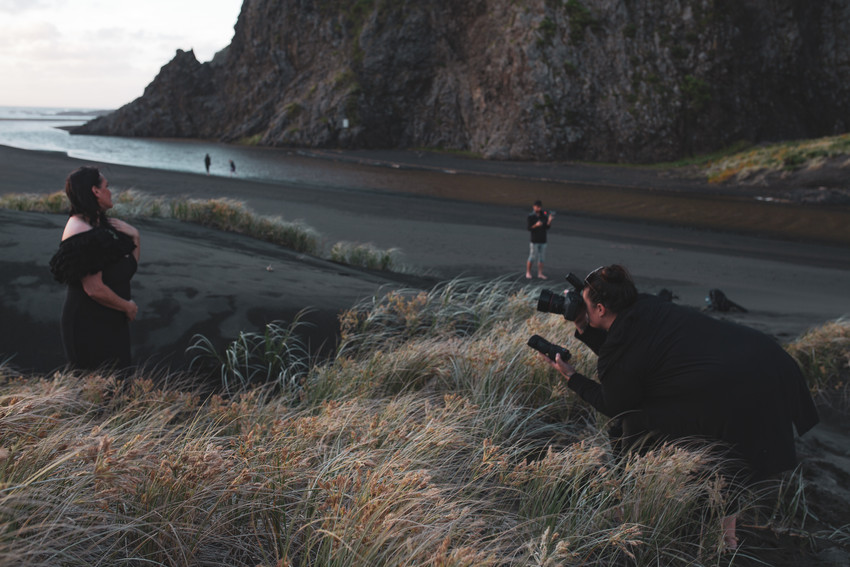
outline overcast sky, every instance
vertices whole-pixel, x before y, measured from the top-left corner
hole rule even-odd
[[[204,62],[230,43],[243,0],[0,0],[0,106],[43,106],[109,109],[116,108],[137,98],[165,64],[172,59],[177,49],[193,49],[199,61]]]

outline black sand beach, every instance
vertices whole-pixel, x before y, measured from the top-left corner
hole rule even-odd
[[[142,232],[141,265],[133,284],[140,315],[132,327],[134,357],[137,363],[179,369],[188,362],[185,350],[197,332],[219,345],[275,319],[290,321],[302,309],[313,309],[305,318],[314,325],[309,337],[313,349],[333,343],[338,313],[366,296],[399,287],[429,288],[439,281],[459,277],[505,277],[521,285],[542,285],[559,291],[568,270],[582,274],[602,264],[623,263],[631,269],[641,290],[649,292],[670,288],[682,304],[701,308],[709,288],[720,288],[733,300],[749,309],[748,313],[723,315],[768,332],[782,342],[791,340],[807,329],[850,314],[850,248],[801,238],[768,238],[737,232],[676,226],[675,219],[665,222],[605,217],[598,209],[576,210],[557,205],[546,268],[550,280],[527,282],[523,276],[528,237],[524,224],[537,185],[521,181],[523,166],[533,178],[541,166],[513,164],[508,175],[503,171],[481,171],[482,164],[469,165],[479,187],[477,197],[466,179],[463,194],[451,193],[461,159],[447,156],[443,165],[453,173],[439,172],[439,158],[429,157],[434,166],[420,170],[441,181],[434,190],[389,191],[378,183],[372,189],[354,180],[350,186],[290,185],[112,165],[102,166],[114,192],[132,188],[153,195],[230,198],[242,201],[258,213],[302,220],[322,234],[328,246],[338,241],[370,242],[381,248],[401,248],[406,263],[425,275],[403,275],[363,270],[296,253],[242,236],[173,221],[140,219],[133,222]],[[0,358],[13,357],[11,365],[24,371],[49,372],[64,365],[58,328],[64,288],[52,280],[47,265],[58,244],[65,216],[0,210]],[[850,463],[846,430],[839,417],[819,426],[799,444],[812,489],[810,506],[830,525],[848,524]],[[85,163],[62,155],[0,147],[0,193],[50,193],[60,190],[69,171]],[[850,556],[832,544],[803,548],[790,538],[762,532],[750,545],[764,546],[763,559],[774,565],[811,564],[838,565]],[[350,155],[360,168],[367,157],[382,168],[376,176],[404,174],[414,170],[397,167],[399,155]],[[615,203],[624,195],[614,176],[629,180],[627,168],[605,172],[605,182],[596,187],[602,199]],[[570,202],[572,189],[568,179],[560,179],[561,194],[544,197],[550,202]],[[421,176],[412,175],[411,189],[423,182]],[[670,191],[700,190],[676,184]],[[316,162],[332,164],[335,156],[324,156]],[[569,178],[569,171],[562,167],[559,174]]]
[[[312,309],[312,346],[332,340],[337,312],[386,287],[432,287],[435,282],[460,277],[508,277],[525,286],[523,275],[528,236],[523,220],[536,196],[518,179],[506,185],[503,171],[477,173],[482,187],[477,202],[471,202],[467,183],[464,201],[427,194],[364,188],[357,178],[350,186],[299,186],[103,164],[114,192],[130,188],[154,195],[231,198],[242,201],[258,213],[302,221],[320,231],[328,247],[338,241],[370,242],[381,248],[401,248],[403,261],[425,277],[369,272],[298,254],[242,236],[171,221],[137,220],[143,236],[141,265],[133,286],[141,311],[132,331],[135,361],[179,366],[185,363],[184,351],[195,332],[221,343],[243,331],[255,331],[271,320],[289,320],[302,309]],[[559,210],[552,227],[546,269],[549,281],[530,283],[560,290],[566,272],[584,273],[601,264],[622,263],[631,269],[642,291],[672,290],[683,304],[702,307],[709,288],[719,288],[750,313],[727,315],[787,341],[809,328],[850,313],[850,251],[848,247],[604,217],[595,212]],[[0,351],[22,369],[48,371],[63,364],[57,324],[64,290],[52,281],[46,266],[59,241],[63,216],[3,211],[0,244],[3,249],[0,309],[4,321]],[[0,147],[3,193],[50,193],[61,189],[66,174],[83,162],[62,155]],[[449,193],[456,176],[422,169],[440,180],[433,193]],[[531,177],[539,174],[539,164],[513,164],[512,176],[527,168]],[[615,185],[602,185],[597,189],[613,201],[621,196]],[[607,183],[617,174],[630,180],[625,168],[611,168],[605,172]],[[446,170],[457,171],[459,163],[478,164],[447,156]],[[494,196],[485,187],[499,178],[502,192]],[[378,169],[377,177],[406,173],[388,168]],[[562,200],[569,200],[571,186],[561,180]],[[413,174],[414,185],[423,179]]]

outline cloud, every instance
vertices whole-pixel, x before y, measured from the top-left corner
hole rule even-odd
[[[0,0],[0,13],[4,13],[12,15],[18,15],[25,12],[41,10],[56,5],[57,2],[46,0]],[[58,2],[58,4],[62,4],[64,2]]]
[[[0,90],[0,105],[41,104],[49,106],[119,106],[139,96],[163,66],[173,58],[177,49],[193,49],[200,61],[208,60],[229,43],[241,0],[150,0],[144,3],[120,3],[108,0],[0,0],[0,74],[11,87]],[[92,97],[92,103],[66,98],[72,95],[79,98]],[[50,95],[55,102],[46,101]],[[87,88],[94,83],[98,88]]]
[[[37,54],[51,53],[56,47],[59,33],[56,27],[50,23],[43,22],[28,24],[14,28],[0,27],[0,65],[16,60],[26,59]]]

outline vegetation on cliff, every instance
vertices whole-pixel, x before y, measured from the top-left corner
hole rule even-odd
[[[803,169],[817,169],[830,160],[836,159],[840,160],[842,169],[850,162],[850,134],[801,141],[797,140],[751,148],[710,162],[706,169],[708,180],[714,183],[720,183],[731,179],[740,183],[746,183],[761,175],[791,173]]]

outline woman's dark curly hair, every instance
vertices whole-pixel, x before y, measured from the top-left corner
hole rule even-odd
[[[589,288],[589,299],[594,303],[600,303],[614,313],[619,313],[634,303],[637,298],[637,291],[634,283],[627,269],[620,265],[615,264],[605,267],[600,267],[590,273],[585,279],[585,286]]]
[[[91,166],[83,166],[70,173],[66,180],[65,187],[65,192],[70,202],[70,216],[81,215],[91,226],[107,226],[108,222],[104,211],[101,210],[96,197],[92,191],[92,187],[99,186],[103,180],[103,176],[97,167]]]

